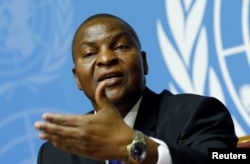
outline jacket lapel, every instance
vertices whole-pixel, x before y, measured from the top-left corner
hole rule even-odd
[[[146,88],[143,94],[143,96],[139,109],[135,122],[134,127],[134,129],[136,129],[141,131],[145,134],[149,136],[155,136],[156,123],[158,115],[158,111],[159,99],[160,99],[159,95],[156,94],[147,88]]]

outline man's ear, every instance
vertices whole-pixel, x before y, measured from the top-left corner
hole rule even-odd
[[[82,87],[77,74],[75,68],[73,68],[72,71],[73,74],[77,85],[79,90],[82,90]]]
[[[146,52],[145,51],[141,51],[141,53],[143,61],[144,75],[147,75],[149,70],[146,56]]]

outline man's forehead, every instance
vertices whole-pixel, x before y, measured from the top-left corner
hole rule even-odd
[[[129,29],[122,23],[118,21],[110,22],[111,21],[106,21],[100,20],[102,21],[96,21],[94,22],[92,21],[85,24],[84,24],[78,32],[78,37],[88,39],[86,38],[101,37],[107,37],[113,33],[130,33]]]
[[[132,27],[126,22],[116,17],[111,17],[103,16],[105,17],[99,16],[101,17],[96,17],[87,19],[86,21],[82,23],[76,32],[73,40],[72,45],[73,55],[74,53],[74,49],[79,46],[81,46],[86,43],[96,44],[94,43],[97,41],[101,41],[103,37],[109,40],[115,40],[115,38],[119,38],[121,33],[124,33],[121,35],[125,36],[130,39],[135,40],[136,44],[138,44],[138,48],[140,49],[141,47],[140,42],[137,35]],[[102,38],[99,37],[103,36],[102,37]]]

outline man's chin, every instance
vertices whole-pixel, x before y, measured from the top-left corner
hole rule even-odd
[[[109,88],[105,89],[105,93],[108,98],[113,104],[121,101],[122,97],[122,96],[121,92],[122,93],[120,90],[112,89],[107,89]]]

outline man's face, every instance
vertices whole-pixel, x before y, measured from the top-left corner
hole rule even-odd
[[[144,89],[145,83],[144,75],[147,74],[148,70],[145,54],[141,53],[138,44],[125,25],[116,19],[108,18],[104,18],[100,19],[98,18],[88,22],[81,27],[77,34],[73,48],[75,56],[75,67],[73,71],[79,89],[84,91],[87,97],[95,104],[95,92],[99,83],[105,81],[107,85],[106,84],[105,92],[107,96],[113,104],[117,104],[127,102],[134,97],[138,98]]]

